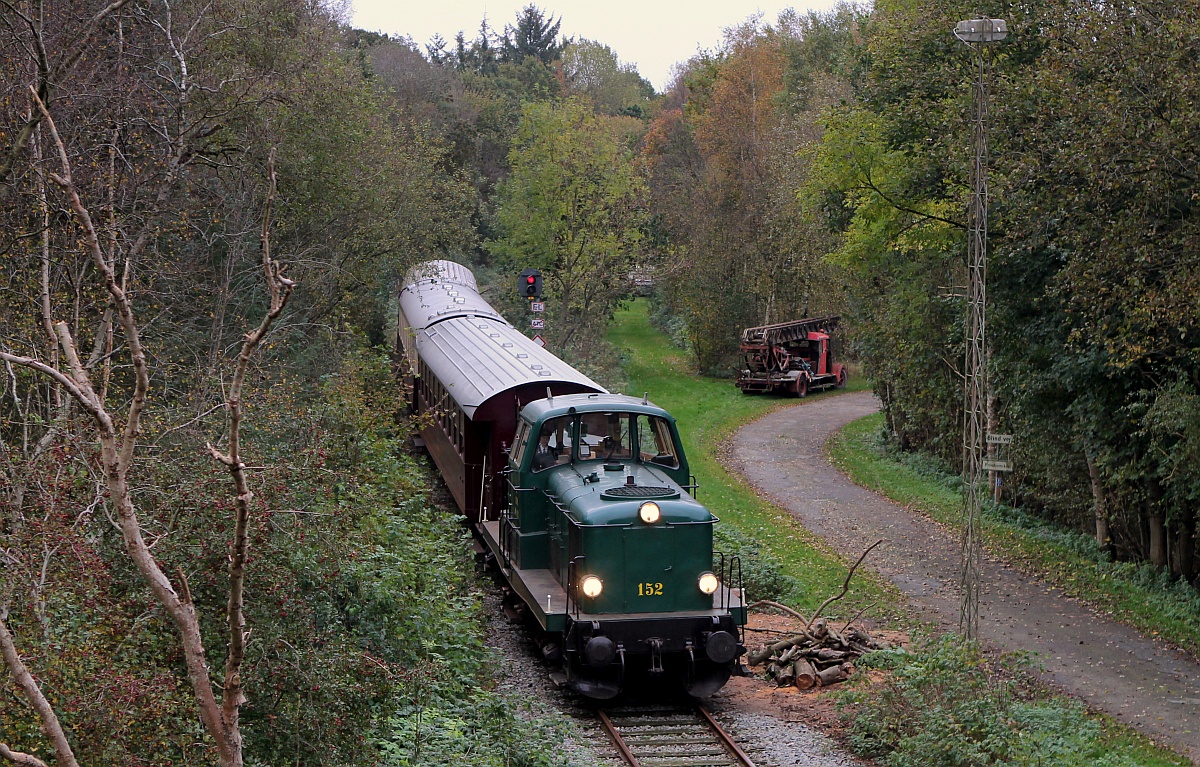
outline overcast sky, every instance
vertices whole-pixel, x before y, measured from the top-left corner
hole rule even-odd
[[[671,66],[687,60],[699,50],[715,48],[724,28],[741,23],[760,11],[766,20],[773,23],[781,10],[792,6],[798,10],[827,11],[836,5],[836,0],[810,0],[790,3],[765,0],[542,0],[533,3],[562,22],[561,34],[597,40],[611,47],[623,62],[636,64],[639,72],[661,92],[669,81]],[[496,32],[513,23],[518,13],[531,0],[349,0],[353,26],[396,36],[409,36],[422,47],[437,33],[450,42],[460,30],[473,40],[484,17]]]

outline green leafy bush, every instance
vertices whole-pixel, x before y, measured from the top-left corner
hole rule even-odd
[[[849,742],[856,751],[891,767],[963,767],[971,765],[1132,767],[1142,762],[1109,746],[1097,720],[1089,718],[1081,704],[1063,699],[1027,700],[1007,669],[1021,662],[1021,656],[1011,655],[994,660],[985,658],[977,644],[950,634],[937,638],[921,638],[910,651],[894,649],[875,652],[861,658],[860,668],[883,672],[883,681],[875,681],[866,674],[855,675],[847,689],[839,694],[839,709],[850,722]]]
[[[753,601],[762,599],[780,601],[785,600],[798,591],[799,585],[797,579],[785,573],[781,565],[772,554],[760,544],[729,525],[717,525],[714,534],[714,551],[724,553],[727,562],[733,555],[740,558],[744,585],[749,600]],[[714,567],[719,566],[719,558],[714,557]]]
[[[388,734],[379,740],[378,745],[385,765],[393,767],[553,767],[570,763],[561,752],[562,736],[548,721],[519,716],[520,704],[497,694],[477,689],[465,696],[453,697],[436,695],[423,700],[420,683],[410,688],[415,694],[411,703],[399,711],[387,721]]]

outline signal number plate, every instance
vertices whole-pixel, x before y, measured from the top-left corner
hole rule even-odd
[[[663,596],[663,583],[655,583],[646,582],[638,584],[638,596]]]

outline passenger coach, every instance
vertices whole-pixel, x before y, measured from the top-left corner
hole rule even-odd
[[[413,413],[423,417],[420,436],[462,511],[472,522],[480,520],[484,509],[497,509],[507,501],[507,487],[495,480],[507,466],[507,450],[512,442],[520,409],[527,403],[553,395],[607,391],[603,387],[557,358],[513,327],[480,296],[472,271],[450,260],[424,263],[410,272],[399,298],[398,341],[408,361]]]

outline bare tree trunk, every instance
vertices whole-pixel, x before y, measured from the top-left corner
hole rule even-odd
[[[1163,517],[1160,512],[1154,511],[1148,515],[1147,519],[1149,536],[1149,547],[1148,556],[1151,563],[1157,567],[1165,567],[1167,563],[1167,536]]]
[[[1190,583],[1195,574],[1195,566],[1194,559],[1196,528],[1196,516],[1191,516],[1176,525],[1174,537],[1174,562],[1175,572]]]
[[[1165,517],[1161,502],[1162,496],[1162,488],[1155,477],[1151,477],[1146,480],[1147,498],[1147,523],[1149,540],[1148,555],[1150,562],[1157,567],[1166,567],[1168,563],[1168,538],[1165,523]]]
[[[1085,450],[1084,455],[1088,471],[1093,499],[1093,506],[1095,525],[1095,538],[1098,546],[1107,551],[1111,545],[1109,527],[1109,521],[1102,479],[1094,457],[1090,450]]]
[[[5,615],[0,612],[0,652],[15,682],[37,714],[56,754],[58,763],[63,767],[79,767],[64,731],[52,707],[42,693],[35,679],[25,666],[16,650],[12,637],[5,622]],[[16,764],[31,767],[47,767],[44,762],[30,755],[10,750],[6,744],[0,742],[0,756]]]
[[[248,556],[250,503],[253,498],[240,454],[240,426],[242,418],[242,390],[250,359],[274,322],[282,312],[294,286],[292,281],[282,276],[282,268],[271,258],[270,237],[270,215],[276,189],[273,149],[268,160],[269,189],[264,212],[261,235],[264,274],[271,298],[269,310],[257,329],[245,335],[226,403],[229,415],[228,452],[223,454],[210,444],[208,448],[213,457],[228,468],[233,479],[236,492],[234,538],[229,567],[230,582],[227,609],[229,644],[225,667],[222,715],[226,736],[237,755],[235,766],[241,764],[242,741],[239,724],[240,707],[246,702],[240,676],[247,636],[244,609],[245,564]]]

